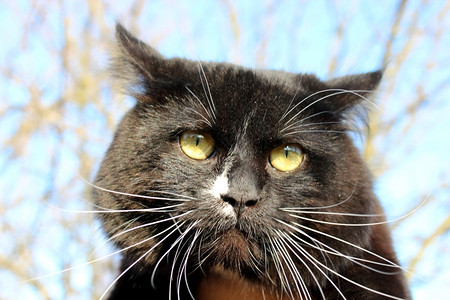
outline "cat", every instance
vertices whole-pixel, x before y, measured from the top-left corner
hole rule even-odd
[[[136,99],[135,105],[122,119],[97,174],[92,195],[94,202],[105,211],[99,215],[104,231],[122,254],[120,271],[104,296],[111,299],[410,299],[409,289],[393,248],[390,233],[380,204],[373,192],[372,177],[350,135],[356,125],[366,123],[367,106],[382,77],[382,71],[345,76],[324,81],[311,74],[297,74],[280,71],[250,69],[227,63],[201,62],[178,58],[168,59],[135,37],[119,23],[115,26],[117,43],[112,55],[112,72],[125,91]]]

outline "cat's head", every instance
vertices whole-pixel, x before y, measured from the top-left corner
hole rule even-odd
[[[297,286],[300,274],[308,284],[325,280],[326,268],[314,267],[315,259],[338,270],[349,262],[341,256],[328,254],[333,252],[352,256],[368,243],[371,228],[367,226],[348,227],[330,224],[368,223],[369,218],[357,215],[373,214],[377,203],[372,193],[370,176],[348,133],[353,123],[359,120],[358,108],[364,107],[381,78],[381,71],[323,81],[312,75],[249,69],[226,63],[209,63],[176,58],[168,59],[134,37],[118,24],[116,36],[118,43],[114,56],[112,69],[124,88],[136,99],[136,104],[122,120],[99,171],[93,195],[96,202],[102,208],[124,211],[100,214],[106,232],[118,246],[125,250],[124,255],[130,262],[137,261],[143,266],[164,268],[168,261],[182,264],[186,261],[194,268],[199,266],[207,273],[213,269],[223,269],[238,273],[252,281],[275,286]],[[338,239],[347,241],[357,247],[350,247]],[[174,268],[176,273],[184,268]]]

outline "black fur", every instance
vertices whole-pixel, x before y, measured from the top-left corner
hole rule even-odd
[[[321,292],[328,299],[339,299],[341,293],[348,299],[380,299],[382,293],[401,298],[410,298],[401,269],[359,260],[364,259],[389,264],[371,252],[397,264],[387,225],[371,225],[384,220],[379,203],[372,191],[372,178],[347,133],[351,124],[361,119],[356,108],[364,106],[381,79],[381,71],[321,81],[313,75],[270,71],[257,71],[230,64],[198,62],[175,58],[167,59],[134,37],[119,24],[116,35],[118,43],[113,59],[113,72],[125,89],[137,99],[136,105],[123,118],[98,173],[95,184],[102,189],[93,189],[95,203],[106,209],[127,210],[177,206],[157,212],[132,211],[100,214],[104,229],[118,247],[123,249],[122,271],[132,267],[120,276],[108,299],[168,299],[170,292],[174,298],[190,299],[187,284],[194,296],[199,283],[218,269],[233,273],[243,280],[281,297],[299,297],[309,293],[313,299],[322,299]],[[210,134],[215,140],[215,154],[208,159],[199,162],[188,157],[180,150],[179,137],[185,130],[198,130]],[[304,153],[304,160],[298,169],[287,173],[278,171],[271,166],[268,159],[271,149],[286,143],[299,144]],[[214,182],[226,170],[229,189],[226,194],[216,198],[209,192]],[[290,237],[309,254],[301,253],[285,236]],[[323,222],[350,224],[370,224],[365,226],[331,225]],[[228,206],[233,206],[234,215],[221,213]],[[309,212],[288,212],[282,208],[297,208]],[[373,292],[353,284],[350,280],[379,292]],[[188,201],[170,201],[163,198],[180,198]],[[338,212],[331,214],[308,213],[314,212]],[[347,241],[353,245],[334,239],[330,236]],[[153,225],[137,227],[160,220]],[[350,216],[349,213],[370,216]],[[348,257],[334,255],[335,251]],[[152,273],[156,275],[152,286]],[[313,258],[322,264],[312,263]]]

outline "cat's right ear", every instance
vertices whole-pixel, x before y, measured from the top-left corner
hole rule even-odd
[[[148,94],[157,97],[165,85],[169,84],[173,81],[174,75],[173,61],[164,57],[160,53],[137,38],[133,35],[119,23],[116,23],[116,44],[113,49],[110,69],[120,88],[125,92],[132,95],[138,100],[145,99]]]

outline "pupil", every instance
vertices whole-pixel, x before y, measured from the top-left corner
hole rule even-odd
[[[285,148],[285,157],[288,158],[289,149],[287,148]]]
[[[196,146],[198,146],[200,141],[200,139],[197,135],[196,140]]]

